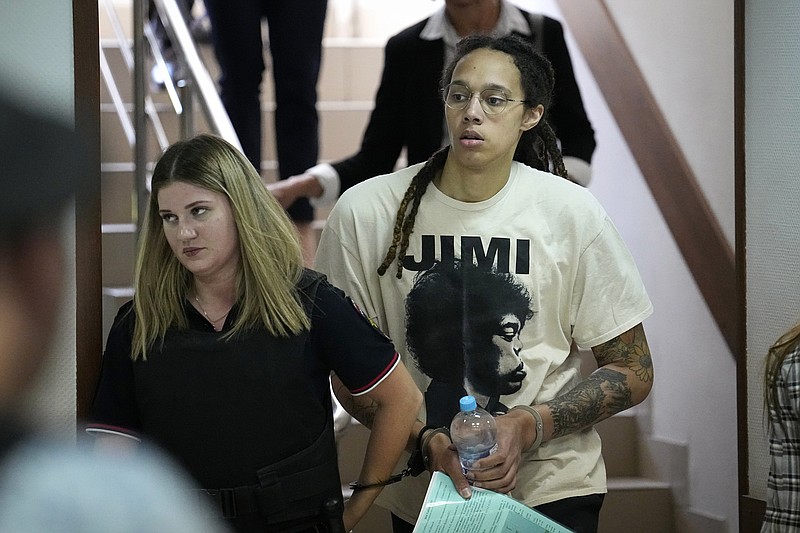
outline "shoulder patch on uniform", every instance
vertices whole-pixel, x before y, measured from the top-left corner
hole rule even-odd
[[[375,320],[367,315],[362,309],[351,297],[347,296],[346,298],[357,312],[357,314],[375,330],[387,339],[391,340],[389,336],[384,333],[377,324]]]

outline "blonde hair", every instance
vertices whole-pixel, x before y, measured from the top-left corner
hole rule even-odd
[[[152,178],[151,192],[138,245],[134,285],[134,307],[136,319],[131,350],[131,359],[146,358],[147,352],[158,341],[162,341],[169,327],[189,328],[184,303],[192,283],[192,274],[184,268],[172,251],[163,232],[158,203],[158,192],[172,182],[184,182],[223,194],[229,199],[239,237],[240,265],[236,286],[239,313],[225,339],[252,328],[262,326],[272,335],[284,337],[298,334],[310,328],[310,321],[299,298],[296,285],[303,272],[302,252],[294,226],[280,205],[266,188],[261,178],[248,160],[233,146],[221,138],[206,133],[178,142],[169,147],[156,164]]]
[[[783,363],[786,358],[800,342],[800,321],[782,335],[770,348],[767,354],[765,361],[766,370],[764,376],[764,397],[766,410],[769,416],[770,411],[778,409],[778,395],[775,384],[780,374]]]

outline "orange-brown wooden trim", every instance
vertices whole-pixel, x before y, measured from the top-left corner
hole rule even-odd
[[[94,0],[72,0],[73,19],[75,126],[89,146],[89,158],[91,171],[90,184],[76,199],[76,241],[75,245],[76,273],[76,314],[77,416],[79,420],[86,416],[91,403],[100,369],[102,349],[102,290],[101,235],[100,170],[100,98],[98,1]]]
[[[749,467],[749,432],[748,403],[749,377],[747,371],[747,305],[746,296],[747,292],[746,221],[746,186],[745,127],[746,123],[745,108],[745,0],[734,0],[734,118],[735,174],[736,256],[738,345],[737,364],[737,415],[739,502],[739,532],[744,533],[756,533],[760,531],[765,511],[766,502],[748,496],[750,492]]]
[[[662,114],[647,84],[603,0],[559,0],[558,4],[633,155],[724,338],[734,355],[738,355],[737,342],[736,284],[734,254],[703,194],[692,171]]]

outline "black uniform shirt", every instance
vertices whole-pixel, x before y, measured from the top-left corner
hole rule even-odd
[[[153,441],[176,457],[205,488],[228,487],[257,483],[255,471],[310,445],[318,436],[331,414],[329,375],[333,370],[354,395],[368,392],[393,370],[400,360],[390,340],[370,324],[343,292],[323,280],[316,291],[310,332],[290,338],[274,338],[262,328],[227,341],[220,339],[236,318],[237,308],[232,309],[222,332],[218,332],[186,301],[189,330],[168,330],[163,343],[157,342],[150,350],[146,361],[130,359],[131,336],[135,318],[130,301],[120,309],[108,338],[99,386],[86,430],[90,432],[113,432]]]

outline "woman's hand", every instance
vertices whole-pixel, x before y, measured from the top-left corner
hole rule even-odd
[[[290,207],[298,198],[303,197],[315,198],[321,196],[323,192],[322,187],[316,177],[307,173],[298,175],[289,177],[289,178],[266,184],[267,188],[284,208]]]
[[[425,452],[428,459],[426,466],[430,472],[441,471],[448,475],[453,482],[457,491],[463,498],[467,499],[471,497],[471,491],[468,480],[463,473],[456,449],[446,434],[442,433],[438,433],[431,438],[426,444]]]
[[[382,487],[376,487],[374,488],[368,488],[355,491],[345,504],[343,515],[343,520],[346,531],[351,531],[364,516],[368,511],[374,500],[381,491]]]
[[[483,488],[497,492],[507,494],[515,488],[517,483],[517,477],[523,451],[530,447],[535,437],[535,427],[532,416],[522,411],[515,410],[507,414],[496,417],[497,429],[497,449],[495,453],[478,461],[466,477],[473,486]]]

